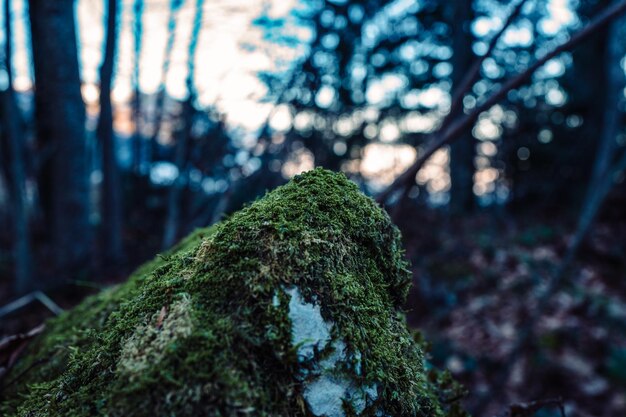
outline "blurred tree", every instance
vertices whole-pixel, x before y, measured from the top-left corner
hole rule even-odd
[[[590,185],[592,189],[610,169],[618,147],[618,136],[624,125],[624,90],[626,86],[625,65],[621,64],[626,61],[626,18],[623,17],[612,22],[607,30],[607,42],[603,60],[604,75],[600,77],[604,82],[604,103],[601,107],[603,117],[601,134],[594,163]]]
[[[38,180],[39,190],[46,226],[50,229],[55,256],[54,262],[59,272],[70,275],[86,269],[89,265],[91,246],[91,229],[89,221],[89,177],[87,169],[85,126],[85,110],[81,94],[73,0],[29,0],[29,9],[34,72],[36,84],[35,105],[37,136],[43,160]]]
[[[170,0],[168,13],[167,34],[167,40],[165,48],[161,71],[161,77],[154,110],[154,121],[151,140],[150,141],[151,146],[150,159],[151,163],[157,161],[159,156],[159,140],[164,114],[164,107],[166,96],[166,85],[174,44],[176,32],[176,21],[178,12],[182,4],[182,0]]]
[[[450,209],[456,213],[465,213],[471,211],[474,207],[473,179],[475,170],[474,164],[475,150],[477,143],[471,132],[467,132],[456,142],[450,146]],[[452,46],[453,54],[451,59],[452,69],[452,91],[462,87],[463,79],[471,69],[472,63],[475,58],[472,51],[473,41],[471,26],[473,19],[473,0],[460,0],[449,3],[452,35]],[[448,117],[458,117],[452,114]]]
[[[612,66],[619,66],[620,57],[609,57],[610,42],[607,26],[571,52],[564,54],[553,62],[553,68],[564,67],[557,76],[547,76],[545,71],[537,76],[531,86],[520,89],[511,97],[507,106],[516,112],[517,118],[514,128],[504,130],[503,145],[499,150],[499,156],[511,190],[508,205],[514,209],[525,210],[528,205],[552,206],[559,209],[579,207],[586,198],[585,192],[589,179],[597,177],[596,156],[602,150],[600,143],[609,143],[604,139],[598,140],[598,132],[606,132],[605,123],[611,131],[612,119],[618,120],[624,112],[614,103],[619,88],[610,73]],[[614,2],[602,0],[581,2],[576,10],[580,19],[584,22],[599,14]],[[551,42],[537,30],[536,37],[544,43]],[[518,50],[517,56],[523,60],[526,52]],[[539,26],[542,19],[535,17],[533,21]],[[622,26],[613,22],[610,27]]]
[[[618,159],[621,150],[622,160],[626,159],[626,147],[618,145],[619,134],[624,130],[624,91],[626,91],[626,77],[622,65],[622,61],[626,62],[626,47],[624,41],[626,37],[626,18],[623,17],[612,22],[607,29],[606,36],[607,45],[604,50],[603,63],[601,67],[605,72],[602,78],[604,90],[602,108],[602,122],[591,175],[584,198],[575,236],[573,242],[569,245],[572,258],[598,214],[602,204],[613,186],[616,173],[626,168],[622,166],[623,162]]]
[[[224,118],[213,109],[196,115],[196,126],[202,127],[193,135],[194,141],[190,149],[190,164],[201,173],[204,179],[196,191],[196,195],[200,193],[200,198],[196,198],[188,204],[189,221],[187,223],[185,233],[196,228],[213,224],[229,208],[234,189],[239,187],[239,181],[231,181],[231,173],[237,171],[232,162],[236,150],[233,145],[232,140],[227,130]],[[243,202],[255,197],[249,193]]]
[[[512,100],[510,107],[516,111],[518,122],[514,128],[505,133],[504,146],[501,150],[507,176],[511,181],[511,194],[508,205],[515,210],[524,210],[529,204],[562,208],[579,206],[584,197],[585,185],[592,174],[593,156],[596,152],[598,127],[603,123],[605,88],[603,80],[606,72],[606,59],[597,60],[597,56],[605,56],[608,41],[607,32],[603,29],[594,34],[584,43],[560,59],[565,68],[559,77],[539,76],[529,88],[520,89],[516,100]],[[613,2],[605,0],[595,0],[580,3],[576,11],[580,19],[585,22],[597,15]],[[550,39],[537,30],[537,37],[545,43]],[[550,99],[551,95],[558,96],[562,94],[564,99],[555,101]],[[535,17],[535,26],[540,25],[540,19]]]
[[[117,10],[118,0],[108,0],[108,8],[105,17],[106,35],[103,60],[100,69],[100,92],[99,96],[100,110],[96,132],[101,145],[103,182],[101,197],[101,207],[102,219],[101,232],[103,240],[102,250],[104,260],[117,265],[123,258],[123,249],[122,236],[123,224],[122,193],[118,163],[116,155],[116,144],[113,126],[113,112],[111,102],[111,88],[116,50],[117,36],[117,26],[118,14]]]
[[[183,104],[181,114],[181,127],[176,137],[174,162],[179,174],[168,192],[167,212],[162,246],[163,250],[171,247],[176,241],[179,236],[181,219],[181,196],[188,181],[190,168],[189,163],[192,128],[196,111],[194,106],[196,97],[195,86],[195,65],[196,53],[203,15],[204,0],[196,0],[194,20],[190,37],[187,59],[187,66],[188,70],[186,83],[188,96]]]
[[[365,2],[335,1],[322,1],[319,7],[300,16],[304,24],[310,25],[313,35],[306,58],[293,71],[292,81],[277,87],[278,82],[272,78],[267,79],[271,91],[285,91],[276,99],[276,106],[287,104],[294,119],[299,115],[308,122],[301,125],[293,124],[287,135],[288,140],[279,146],[266,147],[276,155],[283,153],[283,158],[289,158],[292,151],[302,152],[302,144],[315,158],[315,164],[339,171],[347,159],[359,158],[362,147],[368,142],[362,132],[365,126],[362,114],[354,114],[367,106],[366,95],[368,77],[378,70],[367,60],[375,53],[388,59],[389,51],[373,51],[363,42],[362,35],[367,23],[388,4],[390,0],[370,0]],[[264,16],[257,23],[269,31],[282,31],[281,25]],[[279,42],[285,40],[278,36],[274,36]],[[348,129],[341,129],[342,123]]]
[[[21,124],[22,117],[16,102],[13,86],[12,51],[13,34],[12,29],[11,0],[4,0],[4,7],[5,43],[3,64],[7,77],[7,89],[0,91],[0,109],[2,128],[2,151],[3,158],[2,162],[5,167],[8,179],[12,210],[13,242],[14,242],[13,253],[15,277],[14,288],[16,293],[21,294],[33,288],[31,269],[30,226],[29,228],[28,204],[25,186],[26,186],[25,153],[25,138]]]
[[[423,123],[414,123],[415,119],[436,119],[442,116],[446,106],[444,96],[437,100],[425,97],[449,90],[451,82],[452,54],[450,26],[457,23],[449,21],[455,8],[437,0],[430,0],[418,3],[379,1],[357,2],[323,1],[319,9],[305,17],[310,21],[314,34],[307,59],[296,71],[301,77],[279,103],[288,103],[294,122],[282,148],[287,148],[286,159],[302,153],[302,145],[315,157],[315,164],[336,170],[341,169],[354,176],[360,176],[359,166],[367,146],[374,143],[408,143],[419,147],[429,128]],[[468,65],[471,64],[471,37],[460,35],[456,38],[466,43]],[[465,177],[472,181],[473,171],[473,150],[464,157],[470,167]],[[469,202],[473,199],[470,186],[459,186],[459,190],[469,189]],[[460,26],[469,30],[471,17]],[[265,27],[275,28],[264,20]],[[468,6],[471,16],[471,2]]]
[[[133,134],[133,161],[132,166],[134,174],[140,174],[141,170],[143,143],[143,139],[141,133],[141,109],[140,74],[140,65],[143,24],[142,26],[143,10],[143,0],[134,0],[133,7],[133,32],[134,44],[132,72],[132,79],[131,79],[133,95],[132,104]]]
[[[554,60],[565,52],[569,51],[598,33],[610,22],[615,19],[626,11],[626,1],[621,1],[606,8],[582,29],[573,34],[566,40],[558,42],[556,47],[553,42],[548,44],[540,51],[535,54],[541,56],[514,76],[504,80],[500,85],[496,85],[492,93],[473,105],[473,110],[448,125],[439,128],[431,137],[428,145],[412,165],[378,196],[379,202],[385,202],[395,190],[404,190],[412,184],[415,176],[432,155],[443,146],[451,143],[458,139],[460,135],[472,127],[478,120],[487,122],[487,129],[481,134],[485,139],[497,132],[498,127],[493,120],[489,120],[489,113],[493,110],[498,114],[501,121],[506,121],[501,106],[495,106],[500,102],[515,93],[521,92],[525,83],[532,79],[533,75],[546,64]],[[552,96],[555,105],[562,103],[563,94],[545,85],[540,87],[539,92],[546,95],[546,102]],[[530,153],[529,149],[520,148],[517,153],[519,159],[523,161],[528,160]],[[535,106],[536,100],[531,94],[525,93],[526,103],[530,107]],[[501,73],[497,67],[493,67],[493,61],[491,72]],[[480,133],[480,122],[475,131]]]

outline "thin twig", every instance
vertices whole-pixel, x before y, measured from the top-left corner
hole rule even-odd
[[[40,291],[35,291],[19,298],[15,300],[0,308],[0,318],[12,313],[30,304],[35,301],[39,301],[54,314],[57,315],[61,314],[64,310],[60,307],[51,299],[47,295]]]
[[[508,408],[509,409],[500,416],[503,417],[530,417],[536,414],[540,410],[546,407],[554,406],[558,407],[561,415],[561,417],[566,417],[562,398],[558,397],[559,398],[553,398],[528,402],[518,403],[511,404]]]
[[[50,298],[44,293],[40,291],[36,291],[35,294],[35,298],[39,301],[54,314],[58,316],[58,315],[62,314],[64,310],[59,306]]]
[[[571,49],[605,26],[611,21],[626,11],[626,0],[623,0],[609,7],[584,28],[577,32],[567,41],[556,47],[522,72],[507,81],[494,93],[479,105],[469,114],[461,118],[444,130],[440,129],[435,133],[426,148],[414,163],[389,186],[377,196],[377,200],[380,204],[384,204],[391,194],[398,189],[404,189],[413,182],[418,171],[423,165],[437,150],[459,138],[461,134],[471,127],[481,114],[499,102],[512,90],[518,88],[528,81],[535,71],[545,64],[546,62],[562,53]]]
[[[0,380],[2,380],[13,366],[30,341],[32,339],[43,332],[45,328],[45,324],[42,324],[30,330],[29,332],[6,337],[0,340]]]

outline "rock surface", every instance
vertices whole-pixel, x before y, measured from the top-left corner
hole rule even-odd
[[[12,370],[1,398],[0,416],[315,416],[338,417],[363,416],[428,416],[459,415],[458,407],[442,406],[445,389],[424,370],[423,352],[406,327],[401,309],[411,280],[397,231],[386,214],[342,175],[318,169],[301,175],[212,228],[195,232],[170,252],[141,267],[123,284],[87,299],[76,308],[49,322],[45,333],[37,338],[17,367]]]

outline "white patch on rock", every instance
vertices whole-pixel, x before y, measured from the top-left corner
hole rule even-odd
[[[305,389],[303,395],[310,411],[316,416],[333,417],[345,417],[343,402],[350,404],[354,412],[359,415],[363,412],[368,405],[375,401],[378,395],[376,385],[361,386],[346,376],[338,376],[327,374],[322,374],[312,380],[305,383]]]
[[[292,325],[292,344],[297,347],[297,353],[300,361],[310,360],[314,358],[315,348],[319,351],[324,349],[331,340],[330,333],[332,327],[332,323],[328,323],[321,317],[321,310],[319,306],[314,304],[305,302],[296,286],[285,290],[286,293],[291,297],[289,303],[289,311],[288,315]]]
[[[373,402],[374,401],[378,398],[378,389],[377,384],[373,384],[371,385],[365,386],[364,385],[363,390],[368,399]]]
[[[322,375],[305,385],[304,396],[310,410],[315,416],[336,417],[344,417],[345,415],[343,408],[343,400],[346,390],[345,379],[336,379],[329,375]]]
[[[320,360],[319,364],[322,369],[326,371],[330,371],[336,368],[337,363],[345,361],[346,357],[346,347],[345,343],[341,340],[334,340],[331,345],[333,350],[325,359]]]
[[[321,417],[345,417],[344,403],[350,404],[355,414],[360,414],[378,398],[377,385],[361,385],[343,371],[339,370],[341,365],[348,365],[348,351],[345,342],[339,338],[331,342],[331,332],[333,325],[322,318],[320,306],[312,303],[305,303],[297,286],[284,290],[290,297],[288,314],[291,324],[292,344],[297,347],[298,361],[311,363],[315,358],[317,352],[321,352],[331,343],[332,351],[317,363],[313,363],[313,367],[308,366],[301,369],[301,376],[304,381],[304,398],[312,414]],[[356,351],[353,366],[356,376],[360,376],[361,370],[361,353]],[[275,307],[281,303],[275,294],[272,302]]]

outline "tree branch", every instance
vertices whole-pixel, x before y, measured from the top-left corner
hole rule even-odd
[[[487,57],[491,56],[497,44],[502,36],[513,22],[520,14],[523,6],[527,0],[519,0],[511,12],[501,28],[491,39],[487,50],[485,54],[476,59],[470,69],[460,83],[458,88],[456,88],[451,102],[450,110],[444,119],[439,129],[442,130],[446,128],[463,107],[463,98],[470,92],[472,87],[478,80],[482,66]]]
[[[445,129],[440,128],[437,132],[432,135],[432,139],[424,151],[413,164],[388,187],[378,195],[377,200],[380,204],[384,204],[391,194],[398,189],[404,189],[413,182],[418,171],[423,165],[437,150],[459,138],[461,134],[473,125],[481,113],[489,109],[505,97],[509,91],[518,88],[528,81],[535,71],[551,59],[566,51],[570,50],[599,30],[606,27],[608,23],[626,11],[626,0],[622,0],[609,7],[584,28],[577,32],[567,41],[556,47],[541,58],[521,73],[510,79],[469,114],[462,117]]]

